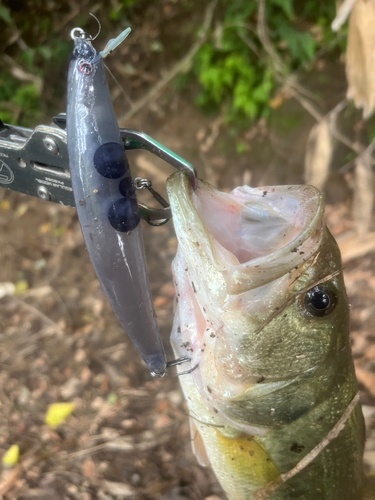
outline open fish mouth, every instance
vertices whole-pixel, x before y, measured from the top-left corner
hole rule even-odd
[[[187,178],[178,171],[168,179],[168,192],[173,213],[176,232],[182,253],[201,267],[206,279],[213,273],[221,282],[218,272],[225,281],[225,288],[215,291],[221,295],[224,291],[230,295],[239,294],[265,284],[278,278],[303,262],[316,251],[322,237],[322,218],[324,207],[321,193],[313,186],[283,186],[256,188],[245,186],[237,188],[230,193],[220,192],[208,184],[200,181],[197,190],[193,191]]]
[[[173,270],[178,304],[172,341],[177,356],[190,355],[192,366],[199,365],[191,376],[208,404],[215,405],[215,411],[232,400],[247,397],[250,390],[255,398],[280,389],[291,383],[292,379],[300,373],[301,366],[291,362],[289,367],[278,370],[278,359],[286,356],[287,344],[280,348],[267,346],[267,336],[272,325],[266,323],[272,311],[282,310],[286,300],[295,293],[297,272],[300,278],[305,268],[307,279],[311,279],[311,263],[321,244],[324,232],[322,217],[324,210],[322,195],[313,186],[281,186],[260,188],[240,187],[229,193],[222,193],[200,180],[196,192],[191,187],[188,178],[180,171],[168,178],[168,191],[179,248],[173,264]],[[302,349],[297,340],[289,349],[297,360]],[[314,368],[314,360],[310,359],[310,364],[303,367],[306,372]],[[306,285],[306,280],[301,280],[300,288]]]

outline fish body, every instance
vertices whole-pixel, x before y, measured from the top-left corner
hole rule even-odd
[[[147,272],[147,268],[138,207],[129,167],[106,81],[104,63],[101,53],[97,53],[89,40],[77,35],[69,69],[67,107],[67,135],[71,178],[80,223],[88,252],[102,287],[111,305],[130,338],[153,374],[165,374],[166,358],[155,315]]]
[[[189,408],[191,422],[193,450],[202,466],[210,464],[230,500],[259,500],[265,498],[273,500],[361,500],[363,493],[362,461],[364,437],[364,424],[360,406],[355,404],[341,431],[310,463],[284,482],[279,479],[300,464],[302,459],[321,443],[347,411],[358,391],[349,341],[349,308],[343,280],[339,248],[323,222],[323,200],[319,192],[311,186],[286,186],[259,188],[241,187],[230,193],[222,193],[200,181],[197,190],[193,190],[184,174],[176,173],[169,178],[167,186],[179,248],[173,265],[177,302],[171,341],[176,357],[190,355],[192,366],[199,365],[191,374],[181,375],[180,380]],[[267,484],[277,484],[276,489],[267,491]]]

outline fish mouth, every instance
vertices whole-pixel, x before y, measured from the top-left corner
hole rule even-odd
[[[229,401],[238,400],[248,395],[250,390],[256,399],[291,384],[290,374],[279,373],[271,366],[265,374],[262,360],[251,346],[259,342],[258,330],[271,311],[281,307],[297,267],[302,266],[318,251],[323,235],[323,201],[320,192],[312,186],[282,186],[258,188],[240,187],[229,193],[220,192],[205,182],[199,181],[197,189],[193,190],[189,178],[182,172],[176,172],[166,181],[176,234],[179,245],[177,254],[172,266],[178,303],[171,343],[177,356],[190,355],[192,366],[198,366],[191,376],[207,405],[225,415],[225,406]]]
[[[199,267],[205,279],[214,280],[216,287],[214,291],[222,298],[227,295],[236,295],[256,288],[281,277],[308,259],[318,249],[322,236],[324,206],[322,196],[318,190],[312,186],[279,186],[256,188],[245,186],[237,188],[230,193],[220,192],[205,182],[199,181],[197,191],[193,190],[187,176],[182,172],[177,172],[168,179],[167,186],[177,238],[182,252],[187,262],[192,262]]]

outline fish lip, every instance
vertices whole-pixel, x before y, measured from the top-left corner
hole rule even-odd
[[[200,180],[198,184],[198,188],[194,191],[188,178],[183,172],[176,172],[168,179],[167,187],[175,223],[177,236],[185,254],[196,250],[184,236],[183,232],[189,229],[189,239],[197,238],[196,246],[202,239],[202,244],[205,248],[205,259],[209,259],[205,268],[207,272],[215,270],[220,273],[225,282],[226,294],[235,295],[258,287],[284,275],[303,262],[315,252],[308,250],[318,248],[322,238],[324,205],[323,198],[320,192],[314,186],[278,186],[262,188],[250,188],[246,186],[237,188],[228,195],[234,197],[247,195],[262,198],[263,203],[267,201],[267,197],[263,198],[264,192],[282,195],[293,195],[300,204],[300,212],[304,220],[303,226],[293,239],[274,251],[235,265],[229,262],[225,262],[225,257],[217,257],[221,250],[219,242],[208,229],[199,206],[199,196],[205,190],[211,190],[214,196],[215,190],[210,185]]]

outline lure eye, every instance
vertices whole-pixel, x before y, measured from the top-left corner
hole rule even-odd
[[[79,64],[79,71],[82,73],[87,75],[91,73],[92,71],[92,66],[89,62],[85,61],[81,61]]]
[[[306,308],[311,315],[318,317],[322,317],[327,315],[332,312],[335,307],[337,302],[337,298],[331,290],[324,286],[316,286],[310,290],[306,293],[304,302]]]

